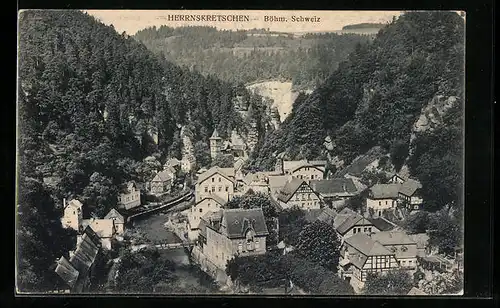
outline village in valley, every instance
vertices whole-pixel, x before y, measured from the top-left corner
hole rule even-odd
[[[24,10],[19,12],[16,208],[16,292],[20,294],[184,294],[317,295],[340,296],[369,295],[463,295],[464,177],[464,15],[456,12],[371,12],[365,16],[356,11],[274,12],[278,16],[323,16],[334,23],[294,29],[231,23],[176,24],[174,16],[185,16],[179,11],[136,12],[117,10]],[[253,21],[264,18],[262,11],[239,12]]]
[[[401,173],[387,173],[387,182],[374,184],[368,187],[360,177],[359,168],[369,171],[377,166],[377,160],[369,162],[355,162],[348,168],[335,173],[328,172],[327,161],[289,160],[277,159],[275,171],[243,173],[242,167],[248,156],[247,147],[233,130],[231,140],[223,140],[215,129],[209,141],[211,158],[214,162],[221,157],[232,160],[232,166],[201,168],[194,172],[192,186],[178,180],[181,173],[185,178],[194,170],[195,162],[186,158],[170,158],[148,183],[124,182],[117,207],[101,218],[83,218],[83,205],[79,200],[64,200],[61,222],[64,227],[77,230],[76,250],[69,252],[69,260],[63,256],[57,260],[57,266],[54,270],[67,286],[62,292],[83,292],[90,281],[92,269],[101,250],[113,250],[115,245],[137,251],[153,247],[162,251],[181,251],[174,259],[181,262],[193,263],[215,280],[222,293],[251,292],[252,286],[238,287],[228,274],[228,262],[236,257],[245,257],[277,253],[285,255],[296,249],[283,236],[278,217],[286,212],[295,211],[302,212],[308,225],[319,221],[333,227],[339,239],[339,257],[335,275],[349,283],[355,293],[361,293],[369,273],[382,273],[397,269],[420,275],[408,295],[424,295],[444,287],[435,283],[436,276],[442,276],[441,284],[454,279],[452,273],[463,270],[461,247],[457,247],[455,255],[442,255],[430,246],[428,233],[411,234],[402,227],[405,217],[418,212],[423,201],[419,192],[422,187],[419,181]],[[257,197],[265,199],[276,215],[269,221],[262,204],[243,208],[228,208],[227,204]],[[270,288],[268,292],[280,294],[308,294],[294,281],[286,281],[283,288]],[[361,205],[352,210],[352,200],[358,200]],[[149,239],[148,232],[162,234]],[[148,226],[151,219],[162,223]],[[119,264],[119,257],[111,261]]]

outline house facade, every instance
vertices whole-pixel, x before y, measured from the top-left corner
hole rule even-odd
[[[339,203],[334,201],[344,201],[352,197],[357,195],[358,191],[352,179],[342,178],[335,178],[333,179],[311,180],[310,183],[311,188],[319,195],[323,202],[326,202],[339,205],[344,203]]]
[[[206,214],[212,212],[216,212],[222,209],[223,205],[228,202],[227,201],[218,197],[219,196],[215,195],[208,196],[197,202],[192,206],[188,213],[188,221],[191,232],[192,231],[198,230],[201,218]],[[198,237],[196,235],[192,237]]]
[[[125,230],[124,226],[125,222],[125,218],[118,211],[114,209],[111,209],[109,213],[103,218],[109,220],[113,220],[114,228],[115,229],[114,233],[117,235],[121,235],[123,234]]]
[[[421,194],[421,190],[422,186],[421,183],[413,179],[409,179],[401,184],[398,195],[399,199],[405,201],[409,210],[418,210],[423,201]]]
[[[399,191],[401,184],[397,183],[393,183],[389,184],[376,184],[370,188],[369,193],[366,202],[367,209],[373,209],[375,216],[381,216],[384,210],[392,209],[396,207],[399,196]]]
[[[295,178],[292,178],[280,191],[277,197],[277,200],[281,207],[284,209],[290,208],[295,206],[301,209],[307,210],[310,209],[320,209],[322,204],[320,198],[316,192],[314,192],[307,182],[303,180]]]
[[[235,189],[234,168],[225,168],[213,167],[205,172],[199,175],[197,182],[195,186],[195,202],[198,202],[207,197],[214,195],[223,200],[230,201],[234,197]]]
[[[415,269],[417,266],[417,254],[418,256],[417,242],[412,239],[405,233],[401,231],[387,231],[385,232],[379,232],[371,235],[371,238],[381,244],[386,248],[395,254],[395,257],[399,264],[401,268],[411,270]]]
[[[228,261],[235,256],[246,256],[264,254],[266,251],[266,240],[268,232],[262,209],[228,209],[213,213],[209,213],[204,216],[200,225],[200,236],[198,244],[203,254],[214,264],[221,269],[225,269]]]
[[[171,170],[163,170],[157,173],[156,173],[154,177],[150,183],[150,192],[153,194],[157,195],[170,192],[171,188],[172,187],[174,178],[173,178]]]
[[[66,199],[63,199],[63,209],[64,207],[63,215],[61,219],[61,223],[64,228],[69,228],[78,231],[80,230],[80,227],[83,220],[82,211],[83,204],[78,200],[74,199],[67,203],[66,204]]]
[[[382,273],[394,269],[399,268],[399,264],[396,259],[395,254],[376,241],[375,241],[367,235],[363,233],[359,233],[346,239],[343,243],[340,250],[340,255],[338,269],[338,273],[341,278],[348,280],[355,290],[358,291],[364,287],[368,273]]]
[[[83,220],[82,226],[84,229],[88,226],[96,233],[100,240],[102,248],[109,250],[113,249],[112,248],[112,240],[116,233],[117,228],[115,226],[113,219],[100,219],[92,218],[87,220]]]
[[[140,192],[135,182],[131,181],[121,186],[121,192],[118,197],[118,207],[127,210],[137,207],[141,205]]]
[[[372,222],[364,217],[348,208],[344,208],[334,217],[333,222],[333,226],[342,242],[351,237],[357,234],[362,233],[368,236],[372,234],[380,231]]]

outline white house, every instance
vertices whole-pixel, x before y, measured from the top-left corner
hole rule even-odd
[[[70,228],[79,232],[81,224],[83,220],[82,211],[83,204],[78,200],[74,199],[67,203],[66,204],[66,199],[63,199],[63,205],[64,209],[63,216],[61,219],[61,221],[63,228]]]
[[[116,210],[112,208],[104,218],[105,219],[109,219],[113,220],[115,229],[115,234],[118,235],[122,235],[124,232],[124,228],[125,220],[123,216]]]
[[[423,200],[421,196],[421,190],[422,186],[420,182],[413,179],[409,179],[402,183],[401,185],[398,196],[400,200],[403,200],[407,202],[407,208],[410,210],[414,210],[419,209],[420,205],[422,204]]]
[[[140,195],[140,191],[137,186],[135,182],[131,181],[129,181],[129,182],[121,186],[121,192],[118,197],[118,207],[127,210],[137,207],[141,205]]]
[[[195,186],[195,202],[199,202],[204,198],[214,195],[223,200],[230,201],[234,197],[235,181],[234,168],[225,168],[213,167],[201,174],[199,176]]]
[[[370,188],[369,195],[366,201],[367,208],[370,209],[370,208],[374,210],[375,216],[381,216],[383,211],[388,209],[392,209],[396,207],[399,194],[399,191],[401,184],[397,183],[392,183],[390,184],[376,184]]]
[[[193,239],[196,239],[198,235],[199,226],[201,218],[206,214],[212,212],[216,212],[222,209],[223,206],[227,201],[218,197],[215,193],[214,195],[208,196],[197,202],[192,206],[188,213],[188,219],[189,229],[188,236]]]
[[[290,208],[296,206],[301,209],[319,209],[321,206],[321,201],[319,195],[315,193],[306,181],[296,178],[292,178],[292,180],[286,183],[284,187],[280,191],[278,195],[277,200],[283,209]]]
[[[113,219],[100,219],[92,218],[87,220],[83,220],[82,225],[84,229],[88,226],[95,232],[101,241],[102,247],[108,250],[111,250],[112,246],[111,242],[116,232],[115,224]]]

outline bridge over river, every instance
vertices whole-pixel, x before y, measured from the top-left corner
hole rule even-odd
[[[192,192],[191,190],[184,193],[179,196],[172,199],[164,203],[159,206],[152,208],[143,210],[132,214],[127,217],[127,223],[129,223],[133,221],[151,214],[157,213],[164,210],[167,210],[183,202],[188,201],[193,197],[193,190]]]

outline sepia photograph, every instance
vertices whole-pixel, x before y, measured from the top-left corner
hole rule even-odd
[[[371,296],[425,296],[464,295],[464,187],[465,11],[127,10],[27,10],[18,11],[15,282],[17,295],[63,295],[74,294],[158,295]]]

